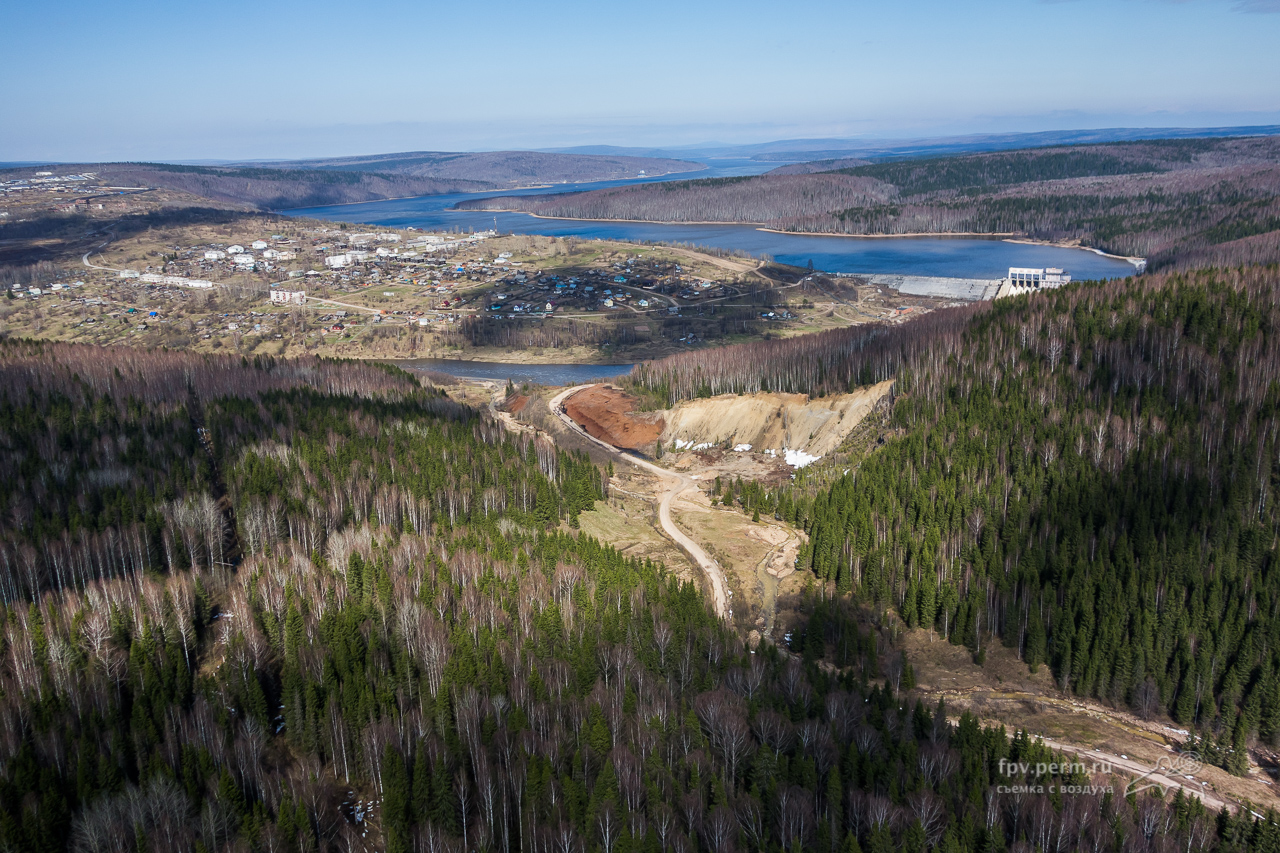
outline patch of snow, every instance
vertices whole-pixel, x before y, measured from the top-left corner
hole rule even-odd
[[[811,464],[819,460],[821,456],[811,455],[800,450],[793,450],[783,447],[785,463],[795,468],[801,468]]]
[[[746,452],[752,450],[752,445],[747,443],[742,443],[734,446],[733,449],[736,452]]]

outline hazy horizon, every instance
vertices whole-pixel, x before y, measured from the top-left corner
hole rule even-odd
[[[608,147],[650,149],[678,159],[684,151],[693,160],[718,159],[701,153],[709,149],[808,141],[819,143],[831,142],[904,144],[947,139],[959,140],[991,136],[1121,130],[1150,130],[1153,138],[1161,138],[1161,132],[1178,131],[1233,130],[1250,127],[1274,127],[1280,124],[1280,113],[1267,116],[1271,121],[1252,120],[1247,122],[1187,124],[1045,126],[1032,129],[1006,129],[983,131],[923,133],[870,133],[862,135],[800,135],[788,136],[744,135],[739,137],[726,133],[722,138],[667,144],[622,136],[604,140],[588,137],[556,144],[503,144],[466,146],[385,146],[378,148],[339,147],[300,154],[249,154],[237,157],[206,154],[201,156],[146,156],[122,154],[118,156],[45,158],[35,157],[0,159],[0,168],[97,162],[160,162],[201,164],[269,162],[327,158],[370,156],[413,151],[471,153],[507,151],[569,151],[576,148]]]
[[[0,91],[0,161],[286,159],[409,150],[536,149],[584,145],[677,146],[706,143],[742,144],[801,137],[893,138],[1114,127],[1197,127],[1280,124],[1280,80],[1270,59],[1280,32],[1280,0],[1138,0],[984,4],[969,9],[930,0],[887,7],[809,2],[780,11],[774,5],[645,3],[602,8],[571,0],[535,7],[501,1],[477,8],[416,5],[394,0],[355,9],[330,2],[261,5],[233,2],[211,10],[130,2],[108,6],[67,0],[46,5],[6,4],[0,22],[12,35],[6,84]]]

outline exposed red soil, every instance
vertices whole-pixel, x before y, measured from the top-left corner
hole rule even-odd
[[[661,415],[635,412],[636,398],[612,386],[597,385],[572,395],[565,402],[565,412],[591,435],[619,448],[641,450],[652,446],[662,434],[665,424]]]
[[[524,395],[511,395],[506,400],[503,407],[506,411],[512,414],[519,414],[527,404],[530,398]]]

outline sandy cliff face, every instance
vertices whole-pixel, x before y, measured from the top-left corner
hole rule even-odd
[[[812,457],[822,457],[835,450],[849,433],[891,389],[888,381],[847,394],[809,400],[805,395],[771,393],[748,395],[726,395],[686,402],[664,412],[642,413],[634,411],[635,398],[618,389],[601,384],[577,393],[566,401],[566,412],[590,434],[618,447],[651,452],[659,439],[666,448],[676,451],[708,445],[727,445],[738,450],[775,451],[780,458],[785,451],[798,451]]]
[[[689,401],[663,413],[665,424],[661,437],[665,444],[674,448],[727,443],[738,448],[749,444],[754,451],[776,450],[780,453],[785,449],[802,451],[813,456],[824,456],[836,449],[846,436],[890,389],[892,383],[888,381],[847,394],[809,400],[805,395],[771,393],[748,395],[729,395]]]

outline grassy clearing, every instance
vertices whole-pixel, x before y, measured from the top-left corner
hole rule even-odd
[[[611,544],[629,557],[648,558],[665,563],[669,569],[685,579],[695,579],[694,567],[683,553],[656,529],[656,515],[652,503],[645,498],[615,492],[608,501],[597,503],[596,508],[579,516],[580,525],[583,532]],[[625,488],[635,485],[624,478],[620,483]]]

